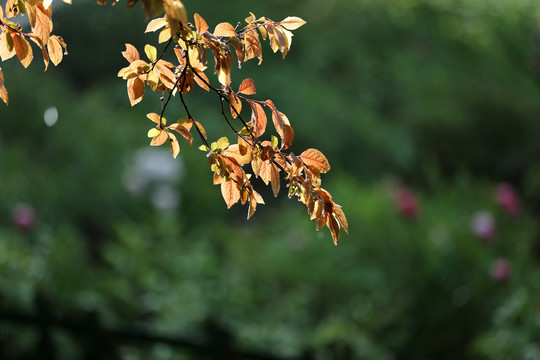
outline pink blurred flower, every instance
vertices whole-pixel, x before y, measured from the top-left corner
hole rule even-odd
[[[496,230],[496,226],[495,221],[493,217],[490,212],[484,211],[480,211],[473,214],[471,221],[471,229],[475,236],[482,240],[486,242],[491,242],[495,234]]]
[[[497,186],[496,193],[496,200],[499,206],[508,214],[514,216],[519,212],[520,204],[519,196],[517,192],[513,186],[507,183],[502,183]]]
[[[493,279],[499,282],[501,282],[505,281],[510,277],[511,271],[511,265],[508,259],[504,258],[500,258],[495,261],[492,266],[491,273]]]
[[[420,206],[416,196],[411,190],[405,187],[403,187],[398,190],[396,197],[396,206],[400,214],[405,218],[412,221],[417,219],[420,213]]]
[[[19,230],[24,231],[30,231],[35,227],[36,223],[36,215],[34,209],[30,205],[22,203],[18,203],[15,207],[13,211],[12,218],[13,223]]]

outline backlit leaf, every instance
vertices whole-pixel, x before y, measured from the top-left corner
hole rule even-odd
[[[197,30],[197,33],[201,35],[208,31],[208,25],[204,19],[197,13],[195,13],[194,16],[195,25]]]
[[[127,87],[128,95],[130,102],[131,106],[133,106],[141,101],[143,97],[145,89],[145,85],[143,81],[138,77],[135,77],[127,80]]]
[[[52,29],[52,21],[48,16],[45,9],[40,4],[34,8],[36,9],[35,14],[35,23],[33,26],[33,32],[41,41],[44,45],[48,43],[49,39]]]
[[[293,141],[294,136],[294,132],[292,127],[289,125],[284,125],[283,132],[281,149],[284,150],[290,147]]]
[[[146,115],[148,119],[155,123],[159,125],[166,125],[166,118],[163,117],[162,116],[160,121],[160,115],[156,113],[149,113]]]
[[[18,58],[21,63],[26,69],[32,61],[33,57],[33,52],[31,46],[25,38],[18,34],[14,34],[13,39],[13,45]]]
[[[177,33],[179,30],[179,22],[183,24],[187,24],[187,13],[184,5],[181,1],[177,0],[163,0],[163,6],[166,13],[166,18],[172,33]]]
[[[249,60],[253,58],[259,58],[259,66],[262,62],[262,50],[261,45],[258,34],[256,30],[252,30],[244,35],[244,51],[245,53],[244,62]]]
[[[324,173],[328,172],[331,168],[329,163],[325,156],[318,150],[310,148],[312,149],[308,149],[301,154],[300,153],[300,157],[304,163],[308,166],[313,173],[317,174]]]
[[[160,134],[161,132],[161,130],[157,128],[152,128],[148,131],[147,136],[148,137],[152,138]]]
[[[189,131],[183,124],[176,123],[171,125],[168,128],[173,130],[177,132],[185,138],[190,143],[190,147],[193,143],[193,138],[190,132]]]
[[[52,36],[51,36],[47,44],[47,48],[51,60],[55,66],[57,65],[62,61],[63,57],[63,50],[61,44],[57,38],[58,37]]]
[[[238,144],[232,144],[225,150],[221,153],[225,156],[235,159],[236,162],[241,165],[250,163],[251,161],[251,153],[247,152],[242,153],[241,148]]]
[[[29,34],[30,39],[39,46],[42,51],[42,54],[45,66],[45,70],[47,70],[50,60],[49,56],[47,52],[46,48],[38,37],[31,34]]]
[[[217,25],[213,33],[215,36],[226,37],[232,37],[236,36],[236,32],[234,27],[229,23],[225,22],[224,22]]]
[[[159,18],[157,18],[150,21],[147,26],[145,32],[146,33],[150,32],[154,32],[160,29],[166,25],[167,24],[167,20],[163,17]]]
[[[333,208],[333,213],[336,218],[339,222],[341,226],[348,235],[348,223],[344,213],[339,204],[333,203],[332,210]]]
[[[151,62],[154,62],[157,58],[157,50],[154,46],[147,44],[146,44],[144,48],[146,55]]]
[[[242,107],[242,103],[240,99],[233,93],[232,93],[229,100],[230,102],[230,109],[232,117],[235,118],[241,113]]]
[[[290,16],[281,21],[279,24],[288,30],[295,30],[297,29],[306,23],[304,20],[298,17]]]
[[[232,180],[228,180],[230,181],[223,181],[221,184],[221,190],[222,194],[228,209],[240,200],[240,192],[237,187],[236,183]]]
[[[15,51],[13,47],[13,41],[9,31],[5,30],[0,36],[0,59],[3,61],[7,60],[16,55]]]
[[[0,87],[0,98],[7,106],[9,103],[9,101],[7,89],[6,89],[4,85],[4,87]]]
[[[170,133],[167,133],[168,135],[171,147],[171,152],[173,157],[176,158],[178,155],[180,151],[180,146],[178,141],[175,135]]]
[[[167,131],[163,130],[159,130],[159,134],[158,134],[152,138],[150,145],[153,146],[159,146],[163,144],[169,137]]]
[[[336,245],[338,244],[339,236],[339,226],[337,220],[332,216],[328,216],[327,219],[327,225],[331,232],[334,244]]]
[[[239,92],[246,95],[254,95],[256,92],[255,84],[253,80],[249,78],[248,78],[244,80],[243,80],[239,88]]]
[[[250,101],[250,105],[252,110],[251,121],[253,128],[253,133],[256,137],[260,137],[265,132],[267,124],[267,117],[265,112],[262,106],[258,103]]]

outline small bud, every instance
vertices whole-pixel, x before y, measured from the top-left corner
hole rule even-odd
[[[520,206],[519,196],[517,192],[513,186],[506,183],[502,183],[497,186],[496,192],[496,200],[498,205],[509,215],[514,216],[518,214]]]
[[[14,224],[19,230],[24,232],[32,230],[36,224],[36,215],[34,210],[31,206],[26,204],[21,203],[16,205],[13,211],[12,219]]]
[[[500,258],[494,262],[491,270],[491,274],[493,279],[499,282],[503,282],[508,280],[511,274],[511,265],[508,259],[504,258]]]
[[[396,198],[396,206],[399,212],[402,216],[408,220],[413,221],[417,219],[420,213],[420,208],[419,203],[416,196],[410,189],[403,187],[398,192]]]

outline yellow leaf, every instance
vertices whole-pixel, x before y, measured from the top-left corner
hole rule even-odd
[[[254,95],[256,92],[255,84],[253,80],[249,78],[248,78],[244,80],[243,80],[239,88],[239,92],[246,95]]]
[[[166,124],[166,119],[165,117],[161,117],[161,122],[160,119],[160,115],[159,115],[155,113],[149,113],[146,115],[148,119],[157,124],[165,126]]]
[[[157,128],[152,128],[148,131],[147,136],[148,137],[152,138],[160,134],[161,130]]]
[[[147,44],[144,49],[147,56],[150,61],[154,62],[157,58],[157,50],[154,46]]]
[[[18,34],[14,34],[13,39],[14,48],[18,58],[22,65],[27,68],[33,59],[33,52],[31,46],[25,38]]]
[[[302,160],[309,168],[314,174],[327,173],[331,168],[329,163],[326,158],[319,150],[310,148],[306,150],[299,156]]]
[[[229,145],[229,141],[227,137],[221,137],[221,138],[217,140],[215,144],[216,144],[216,149],[220,149],[222,150],[226,149]]]
[[[49,54],[51,60],[55,66],[59,64],[62,61],[63,57],[63,52],[61,44],[57,38],[58,37],[52,36],[51,36],[47,44],[47,47]]]
[[[172,37],[171,33],[171,29],[167,27],[161,31],[158,37],[158,43],[162,43],[167,41]]]
[[[147,26],[145,32],[145,33],[150,32],[154,32],[160,29],[166,25],[167,24],[167,20],[163,17],[159,18],[157,18],[150,21]]]
[[[298,17],[287,17],[279,23],[283,27],[288,30],[295,30],[307,23],[304,20]]]
[[[217,25],[213,33],[215,36],[226,37],[232,37],[236,36],[236,32],[234,27],[229,23],[225,22],[224,22]]]

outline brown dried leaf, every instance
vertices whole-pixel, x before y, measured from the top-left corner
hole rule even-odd
[[[33,60],[33,52],[31,47],[27,40],[22,36],[16,33],[13,37],[13,42],[15,51],[19,60],[26,69]]]
[[[327,225],[331,232],[334,244],[336,245],[338,244],[339,236],[339,226],[337,220],[333,217],[335,216],[328,215],[327,217],[327,221],[326,225]]]
[[[28,34],[32,41],[38,45],[42,51],[42,54],[45,66],[45,70],[47,70],[50,60],[46,48],[38,37],[31,34]]]
[[[43,44],[47,44],[53,27],[52,22],[50,18],[47,13],[47,10],[40,4],[35,7],[35,22],[33,26],[33,33],[40,39]]]
[[[209,84],[209,80],[205,73],[196,69],[195,70],[196,74],[194,77],[195,82],[202,88],[208,91],[210,90],[209,86],[206,84]]]
[[[5,6],[6,17],[9,18],[15,17],[19,14],[20,10],[18,4],[18,0],[7,0],[7,2]]]
[[[317,175],[321,173],[327,173],[331,168],[329,163],[326,158],[319,150],[311,148],[312,149],[308,149],[301,154],[300,153],[300,157],[304,163],[308,166],[313,173]]]
[[[223,22],[223,23],[218,24],[215,28],[213,35],[221,37],[232,37],[236,36],[236,32],[234,26],[227,22]]]
[[[0,98],[7,106],[9,103],[9,101],[7,89],[6,90],[5,86],[0,88]]]
[[[284,125],[283,132],[281,150],[284,150],[290,147],[293,141],[294,137],[294,133],[293,128],[289,125]]]
[[[177,132],[185,138],[190,144],[191,147],[193,143],[193,138],[190,132],[189,131],[183,124],[176,123],[171,125],[168,128],[173,130]]]
[[[240,200],[240,192],[235,182],[231,180],[227,181],[225,181],[221,182],[221,189],[222,195],[228,208],[232,207],[232,206]]]
[[[254,95],[256,92],[255,84],[253,80],[249,78],[248,78],[244,80],[243,80],[239,88],[239,93],[241,93],[247,95]]]
[[[222,151],[221,155],[222,154],[227,157],[234,159],[238,164],[242,165],[247,164],[251,162],[251,153],[246,151],[246,152],[243,151],[240,145],[236,144],[231,144],[226,150]]]

